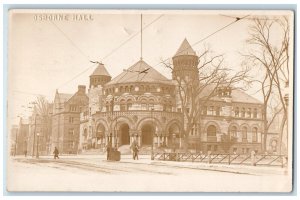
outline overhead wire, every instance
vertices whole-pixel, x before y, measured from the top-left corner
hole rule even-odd
[[[206,36],[200,40],[191,45],[191,47],[192,47],[202,42],[212,36],[223,30],[239,21],[244,19],[249,16],[250,16],[250,14],[243,17],[239,18],[237,18],[232,22],[231,22],[228,24],[218,29],[210,34]],[[157,66],[162,63],[165,62],[171,58],[171,57],[168,58],[162,61],[155,65],[153,66]],[[188,47],[184,49],[177,53],[181,53],[187,50],[188,49],[190,48]]]

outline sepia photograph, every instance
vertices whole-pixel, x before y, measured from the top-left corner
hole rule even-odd
[[[294,29],[294,12],[290,10],[181,10],[56,9],[10,9],[8,15],[7,118],[7,146],[6,179],[8,192],[264,192],[287,193],[293,190],[293,149]]]

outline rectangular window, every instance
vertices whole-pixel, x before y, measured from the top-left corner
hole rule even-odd
[[[70,105],[70,112],[76,112],[76,105]]]
[[[69,123],[73,123],[74,121],[74,117],[69,117]]]
[[[209,113],[209,115],[214,115],[214,106],[210,106]]]
[[[216,145],[214,145],[214,151],[217,151],[218,150],[218,146]]]
[[[208,145],[207,148],[208,151],[211,151],[211,145]]]
[[[216,110],[216,115],[219,116],[220,116],[220,107],[217,107]]]
[[[181,108],[177,108],[177,112],[181,112]]]
[[[126,105],[125,104],[121,104],[120,107],[120,111],[126,111]]]
[[[207,106],[204,106],[203,109],[203,115],[207,115]]]
[[[69,135],[74,135],[74,130],[75,129],[71,128],[69,130]]]

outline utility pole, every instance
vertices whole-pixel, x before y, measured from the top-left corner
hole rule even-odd
[[[35,145],[36,131],[36,120],[38,115],[36,113],[35,115],[35,122],[34,129],[34,133],[33,137],[34,135],[33,142],[33,146],[32,153],[32,157],[34,157]]]

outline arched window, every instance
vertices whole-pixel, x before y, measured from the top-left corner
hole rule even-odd
[[[142,99],[141,102],[141,110],[147,110],[147,103],[145,99]]]
[[[120,111],[126,111],[126,103],[124,99],[123,98],[120,102]]]
[[[252,140],[253,142],[257,142],[258,129],[255,127],[252,129]]]
[[[243,117],[244,119],[245,115],[245,108],[242,108],[241,113],[241,117]]]
[[[248,108],[247,111],[247,117],[250,118],[251,118],[251,108]]]
[[[247,127],[243,127],[242,130],[242,137],[243,139],[247,139]]]
[[[149,100],[148,109],[150,110],[154,109],[154,100],[152,99]]]
[[[235,110],[235,117],[239,117],[239,107],[236,107]]]
[[[257,118],[257,108],[254,108],[253,114],[253,118]]]
[[[207,132],[207,136],[216,136],[216,127],[214,125],[210,125],[209,127],[208,125]]]
[[[131,110],[132,106],[132,101],[133,100],[129,99],[127,101],[127,110]]]
[[[232,126],[230,130],[230,133],[231,137],[237,137],[237,127],[236,126]]]

